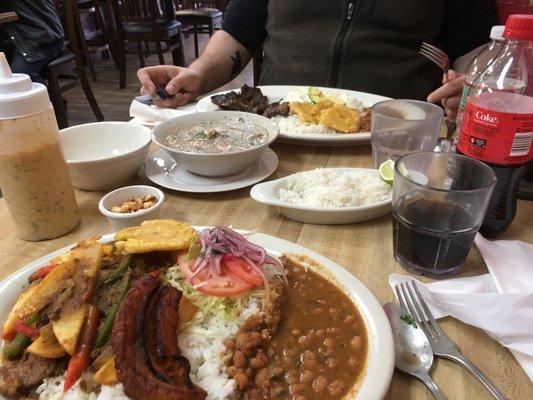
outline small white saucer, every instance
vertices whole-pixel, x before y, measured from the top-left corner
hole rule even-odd
[[[260,157],[258,163],[237,174],[224,177],[206,177],[194,174],[188,171],[182,166],[176,163],[165,150],[159,150],[149,156],[145,166],[145,172],[148,179],[161,186],[169,189],[186,192],[201,193],[209,193],[229,191],[247,187],[263,180],[272,174],[276,169],[278,165],[278,159],[276,153],[267,147]]]

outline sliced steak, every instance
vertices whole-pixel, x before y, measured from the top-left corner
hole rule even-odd
[[[10,397],[14,397],[18,394],[26,394],[35,386],[41,383],[46,378],[61,375],[65,370],[65,363],[64,359],[48,359],[36,356],[25,352],[22,358],[15,360],[2,359],[0,367],[0,394]]]
[[[289,103],[285,102],[279,103],[281,102],[276,102],[271,104],[264,110],[263,115],[264,116],[268,118],[271,118],[278,115],[285,116],[289,115],[290,109]]]

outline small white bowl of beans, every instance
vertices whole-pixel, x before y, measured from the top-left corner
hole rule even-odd
[[[102,197],[99,203],[99,210],[106,217],[116,230],[128,227],[140,225],[145,220],[157,219],[160,214],[161,207],[165,199],[164,193],[160,190],[154,187],[142,185],[137,185],[119,188]]]

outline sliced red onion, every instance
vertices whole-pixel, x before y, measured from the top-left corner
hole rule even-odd
[[[268,280],[263,269],[263,264],[271,264],[275,269],[275,275],[286,281],[286,275],[280,260],[267,254],[265,249],[247,240],[244,236],[229,228],[225,227],[213,227],[215,228],[202,230],[199,235],[202,248],[200,255],[195,261],[193,268],[195,273],[188,279],[189,283],[203,271],[206,271],[208,279],[213,274],[221,275],[221,268],[220,264],[222,260],[230,260],[236,257],[244,259],[256,273],[260,275],[268,289]]]

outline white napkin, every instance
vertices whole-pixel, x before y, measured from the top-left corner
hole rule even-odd
[[[428,284],[424,284],[416,280],[419,289],[436,319],[449,315],[466,323],[480,328],[510,350],[533,382],[533,245],[519,241],[488,241],[479,234],[475,237],[475,243],[487,266],[489,273],[479,276],[444,280]],[[409,277],[391,273],[388,284],[393,288],[397,283],[413,279]]]
[[[138,101],[133,100],[130,106],[130,117],[133,117],[132,122],[148,125],[156,125],[167,120],[180,116],[191,114],[196,112],[196,103],[191,103],[176,109],[164,108],[160,108],[153,105],[149,106]]]

